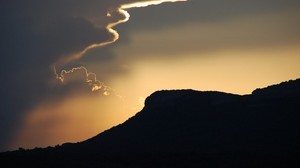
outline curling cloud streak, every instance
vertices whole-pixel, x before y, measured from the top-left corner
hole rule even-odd
[[[90,50],[94,48],[102,47],[113,43],[119,39],[119,35],[117,31],[113,29],[116,26],[120,24],[128,21],[130,17],[130,15],[125,9],[135,8],[146,7],[152,5],[158,5],[167,2],[183,2],[188,0],[150,0],[147,1],[133,2],[125,3],[119,6],[108,10],[106,15],[107,19],[115,22],[109,22],[106,27],[108,31],[113,37],[113,38],[103,42],[93,44],[86,47],[86,48],[79,52],[64,57],[60,59],[53,65],[55,70],[55,66],[59,66],[59,67],[72,61],[80,59],[83,56]],[[59,74],[55,73],[58,79],[63,83],[64,83],[63,77],[62,74],[67,73],[73,73],[73,70],[68,71],[64,70]],[[98,90],[97,87],[93,86],[91,90]],[[86,69],[87,68],[81,67],[78,68],[82,68]],[[77,69],[76,67],[75,70]]]
[[[128,21],[130,17],[130,14],[124,9],[136,8],[145,7],[153,5],[158,5],[167,2],[183,2],[188,0],[149,0],[151,1],[134,2],[122,4],[121,6],[108,10],[106,15],[109,20],[117,20],[113,18],[118,18],[117,21],[108,23],[106,27],[109,33],[113,34],[113,38],[108,41],[97,43],[90,45],[83,50],[77,53],[69,55],[63,58],[58,60],[55,64],[59,66],[67,63],[74,60],[80,59],[85,53],[91,49],[99,47],[102,47],[113,43],[119,39],[119,35],[117,31],[113,29],[116,26],[120,24]]]
[[[151,1],[137,2],[125,4],[120,7],[123,9],[138,8],[142,7],[146,7],[152,5],[157,5],[161,4],[165,2],[183,2],[188,0],[153,0]]]
[[[92,93],[109,94],[114,95],[115,92],[100,81],[106,81],[108,76],[113,72],[108,70],[104,72],[106,76],[97,76],[89,71],[84,67],[78,67],[70,70],[74,62],[79,59],[92,49],[105,46],[115,42],[120,36],[113,28],[119,24],[128,21],[129,15],[125,9],[141,6],[136,3],[140,2],[147,5],[158,4],[164,2],[174,2],[174,0],[164,0],[160,1],[154,0],[73,0],[45,0],[41,1],[35,0],[17,1],[13,0],[11,1],[0,1],[1,24],[0,28],[1,36],[0,40],[1,52],[1,57],[3,64],[0,68],[0,73],[2,77],[0,93],[3,99],[0,106],[0,151],[7,149],[7,144],[11,141],[20,125],[23,116],[27,115],[30,109],[43,101],[50,99],[57,99],[77,93],[89,94]],[[111,53],[106,48],[103,48],[104,53],[98,53],[100,61],[106,59]],[[53,72],[49,71],[49,64],[56,75],[52,78]]]
[[[91,49],[99,47],[102,47],[113,43],[119,39],[119,35],[117,31],[113,29],[113,27],[119,25],[117,24],[123,23],[128,21],[130,16],[128,12],[120,8],[116,8],[118,9],[112,10],[107,12],[107,17],[110,18],[115,17],[115,15],[117,15],[121,18],[116,22],[109,23],[106,28],[111,35],[112,35],[112,39],[108,39],[108,41],[97,43],[90,45],[83,50],[77,53],[66,56],[58,60],[58,61],[54,64],[59,66],[67,63],[71,61],[80,59],[85,53]]]

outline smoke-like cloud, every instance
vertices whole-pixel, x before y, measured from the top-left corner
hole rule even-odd
[[[147,0],[149,1],[145,0],[147,1],[134,2],[123,4],[121,6],[122,9],[138,8],[142,7],[146,7],[152,5],[157,5],[161,4],[165,2],[181,2],[179,1],[183,2],[188,0]]]
[[[67,55],[60,58],[52,65],[55,70],[56,77],[61,81],[61,83],[65,85],[69,83],[64,80],[64,75],[73,76],[71,74],[79,70],[83,69],[86,71],[84,77],[86,76],[88,78],[92,75],[97,76],[93,73],[87,73],[87,69],[83,66],[79,67],[76,67],[71,70],[67,71],[68,70],[62,70],[60,74],[57,74],[56,65],[60,67],[74,60],[78,60],[83,56],[90,50],[94,48],[103,47],[113,43],[119,39],[119,35],[117,31],[112,28],[120,24],[129,21],[130,15],[125,9],[144,7],[151,5],[158,5],[165,2],[188,1],[186,0],[149,0],[147,1],[131,1],[133,2],[125,1],[122,3],[117,5],[113,5],[107,9],[106,17],[105,21],[106,25],[103,23],[102,24],[105,28],[107,33],[108,33],[107,37],[112,37],[105,40],[102,40],[96,43],[89,45],[82,50],[78,52]],[[92,83],[87,82],[91,88],[92,91],[97,91],[101,89],[104,84],[99,81],[95,79]],[[109,95],[109,91],[105,90],[103,95]],[[83,83],[87,83],[84,80]],[[107,86],[103,88],[108,88]],[[89,81],[91,80],[86,80]]]
[[[145,1],[139,0],[141,1],[135,0],[137,1],[125,1],[117,5],[111,5],[107,10],[106,17],[104,20],[107,22],[100,24],[100,25],[104,26],[107,31],[111,36],[112,38],[103,41],[103,40],[88,46],[79,52],[71,54],[59,59],[55,64],[58,65],[64,64],[69,62],[73,60],[76,60],[82,57],[85,53],[91,49],[99,47],[102,47],[113,43],[117,40],[119,39],[119,35],[117,31],[113,29],[113,28],[121,23],[127,22],[128,21],[130,16],[128,12],[125,9],[144,7],[146,7],[152,5],[158,5],[165,2],[183,2],[188,0],[143,0]]]
[[[93,48],[107,45],[112,43],[118,39],[118,34],[113,27],[129,19],[129,14],[121,8],[123,4],[129,4],[139,2],[153,2],[150,0],[80,0],[76,1],[72,0],[46,0],[44,1],[32,0],[23,1],[15,0],[10,1],[0,1],[0,8],[1,25],[0,30],[1,61],[3,65],[0,68],[0,74],[2,78],[0,91],[2,98],[0,110],[0,151],[5,150],[8,142],[13,136],[16,129],[18,129],[20,121],[26,113],[27,109],[41,101],[49,97],[62,96],[63,92],[62,89],[85,90],[88,92],[92,91],[107,94],[108,87],[96,79],[96,75],[90,72],[85,67],[80,67],[69,70],[63,70],[67,64],[82,57],[88,51]],[[57,70],[57,76],[51,72],[54,65]],[[56,78],[58,82],[49,82],[52,78]],[[52,87],[53,83],[58,86]],[[165,0],[164,2],[173,2]]]
[[[120,4],[109,4],[106,10],[106,16],[107,17],[103,16],[102,17],[104,21],[100,23],[96,21],[91,21],[95,24],[94,26],[96,27],[98,23],[98,25],[102,25],[101,29],[102,28],[104,27],[106,33],[107,33],[106,37],[110,37],[110,38],[99,40],[98,42],[88,45],[83,49],[79,51],[70,54],[64,55],[61,57],[52,65],[55,70],[55,73],[57,77],[62,83],[66,84],[65,80],[62,80],[65,73],[70,74],[74,72],[74,70],[82,69],[83,68],[87,71],[85,67],[72,68],[74,69],[68,71],[63,69],[59,76],[56,71],[56,66],[61,67],[66,64],[72,61],[80,59],[83,56],[90,50],[94,48],[103,47],[105,46],[113,43],[119,39],[119,35],[117,31],[113,29],[116,26],[120,24],[128,21],[130,17],[129,13],[124,9],[126,9],[142,7],[146,7],[150,5],[158,5],[165,2],[170,2],[185,1],[187,0],[153,0],[143,1],[139,0],[141,1],[128,1],[120,2]],[[93,91],[98,90],[103,87],[98,87],[97,85],[91,84],[91,90]],[[104,37],[106,36],[102,36],[100,37]]]

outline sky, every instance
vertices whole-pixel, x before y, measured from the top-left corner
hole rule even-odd
[[[0,151],[13,150],[20,147],[28,148],[54,146],[66,142],[77,142],[82,141],[125,121],[142,109],[145,98],[156,90],[177,89],[214,90],[244,95],[249,94],[255,89],[300,77],[300,2],[295,0],[159,0],[28,0],[0,1],[1,33],[1,63],[0,142]]]

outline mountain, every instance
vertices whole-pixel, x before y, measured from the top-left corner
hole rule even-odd
[[[133,117],[123,123],[80,143],[68,143],[61,146],[27,150],[21,149],[17,151],[0,153],[0,164],[7,164],[11,167],[97,167],[196,167],[300,167],[300,78],[253,91],[251,95],[237,95],[219,92],[209,91],[180,90],[160,91],[155,92],[146,99],[144,108]]]

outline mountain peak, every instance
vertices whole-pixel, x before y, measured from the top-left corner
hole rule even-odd
[[[14,164],[19,166],[34,165],[33,160],[39,161],[36,167],[74,167],[142,167],[150,164],[150,167],[225,167],[245,167],[272,167],[280,165],[284,167],[297,163],[300,155],[300,122],[300,108],[299,104],[300,96],[300,79],[279,84],[256,90],[250,95],[244,96],[212,91],[178,90],[164,90],[155,92],[146,99],[144,108],[138,113],[127,121],[83,142],[63,145],[55,148],[13,152],[0,155],[0,162]],[[219,163],[221,165],[210,166]]]
[[[185,106],[196,104],[206,106],[204,105],[213,104],[217,104],[229,102],[236,100],[237,97],[240,97],[240,95],[237,95],[226,93],[215,91],[198,91],[190,89],[184,89],[180,90],[165,90],[157,91],[153,93],[148,97],[146,98],[145,103],[145,107],[146,109],[151,108],[164,107],[177,105],[177,106],[181,104]]]

